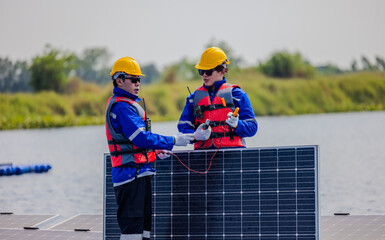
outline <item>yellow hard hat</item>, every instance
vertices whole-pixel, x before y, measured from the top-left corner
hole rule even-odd
[[[110,73],[111,76],[118,72],[123,72],[127,74],[134,75],[145,76],[141,71],[139,65],[134,58],[128,57],[125,57],[118,59],[114,64]]]
[[[217,47],[210,47],[204,51],[201,57],[200,61],[195,67],[195,68],[203,70],[207,70],[212,69],[223,63],[229,64],[230,63],[227,59],[226,55],[223,50]]]

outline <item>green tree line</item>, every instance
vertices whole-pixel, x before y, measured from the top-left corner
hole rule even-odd
[[[88,48],[79,55],[59,50],[47,45],[42,54],[34,57],[31,62],[14,62],[0,58],[0,130],[10,129],[38,128],[104,124],[105,103],[112,92],[112,85],[108,74],[111,68],[107,63],[111,54],[104,48]],[[369,61],[366,57],[362,57],[362,68],[358,67],[357,61],[352,61],[352,69],[342,70],[333,65],[313,67],[300,53],[292,53],[285,51],[276,51],[265,61],[261,61],[253,67],[241,68],[242,58],[234,56],[231,48],[224,42],[211,42],[207,46],[215,45],[221,47],[230,57],[230,70],[227,75],[229,82],[239,84],[248,94],[256,116],[275,115],[285,115],[355,111],[370,111],[385,110],[385,70],[383,58],[377,56],[375,63]],[[161,72],[152,64],[140,66],[147,76],[141,86],[140,96],[145,98],[148,114],[155,121],[164,121],[177,120],[182,112],[188,92],[187,86],[192,90],[202,84],[201,78],[193,66],[197,63],[187,59],[182,59],[178,63],[168,66]]]
[[[0,58],[0,92],[7,92],[11,93],[20,92],[34,92],[47,91],[51,90],[60,93],[67,91],[74,85],[73,81],[81,81],[104,85],[110,83],[108,74],[111,68],[109,63],[111,59],[111,54],[105,47],[87,48],[80,54],[59,50],[47,44],[44,49],[42,54],[36,56],[30,61],[19,61],[13,62],[6,58]],[[375,57],[376,62],[372,62],[366,57],[362,55],[361,62],[361,69],[358,65],[357,61],[353,59],[350,70],[343,70],[332,64],[328,64],[324,66],[312,66],[299,52],[291,53],[285,50],[275,52],[265,61],[261,61],[254,66],[255,70],[267,76],[286,79],[297,78],[311,79],[318,75],[330,75],[361,71],[385,71],[385,62],[383,58],[379,56]],[[180,79],[192,80],[200,78],[194,67],[196,63],[185,58],[174,64],[168,66],[160,72],[154,64],[143,65],[142,70],[147,75],[142,83],[148,84],[163,80],[168,83],[173,83]],[[240,67],[243,61],[241,57],[236,57],[231,48],[225,41],[211,41],[205,47],[216,45],[223,49],[229,57],[232,71],[245,71]]]
[[[385,72],[366,72],[348,73],[331,76],[317,76],[310,80],[301,78],[293,78],[289,81],[281,78],[272,78],[264,75],[252,68],[240,72],[234,71],[228,73],[229,82],[238,84],[247,92],[258,120],[258,116],[308,114],[356,111],[385,111]],[[104,113],[107,100],[112,93],[112,84],[103,87],[94,84],[77,81],[76,86],[77,91],[70,94],[61,94],[51,91],[44,91],[37,93],[0,94],[0,130],[11,129],[40,128],[104,124]],[[192,90],[203,84],[200,79],[193,80],[179,79],[174,83],[167,83],[163,81],[141,86],[141,90],[139,96],[145,99],[148,116],[154,121],[174,121],[178,120],[183,109],[188,92],[187,86]]]

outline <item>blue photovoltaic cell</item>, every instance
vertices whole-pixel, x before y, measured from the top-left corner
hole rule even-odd
[[[318,239],[318,190],[317,186],[318,146],[299,146],[295,147],[275,148],[227,149],[201,151],[181,151],[175,153],[183,163],[193,170],[204,172],[212,162],[208,174],[201,174],[189,171],[173,156],[169,159],[156,161],[153,166],[157,169],[157,173],[153,178],[153,218],[152,239],[162,240],[171,239],[203,239],[218,240],[230,239],[257,240],[280,239],[291,240]],[[116,213],[116,204],[107,204],[108,201],[114,200],[114,196],[107,196],[105,206],[112,225],[117,223],[113,218]],[[113,194],[113,190],[105,191]],[[111,233],[116,233],[116,228]]]

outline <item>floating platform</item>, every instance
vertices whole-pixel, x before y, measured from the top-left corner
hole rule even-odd
[[[6,176],[19,175],[27,173],[44,173],[49,171],[52,167],[51,165],[47,164],[43,164],[23,165],[16,165],[16,166],[11,163],[8,163],[4,164],[0,164],[0,176]]]
[[[65,240],[69,239],[86,240],[99,240],[103,239],[103,215],[94,215],[80,214],[68,219],[63,220],[58,223],[56,219],[60,219],[60,215],[24,215],[0,214],[0,240],[20,240],[24,239],[37,240]],[[334,216],[320,216],[320,240],[381,240],[385,239],[385,215],[338,215]]]
[[[92,215],[80,214],[70,218],[58,222],[58,219],[62,218],[58,215],[15,215],[8,213],[0,213],[0,240],[19,240],[23,239],[38,240],[64,240],[69,239],[86,240],[102,239],[103,220],[101,215]]]

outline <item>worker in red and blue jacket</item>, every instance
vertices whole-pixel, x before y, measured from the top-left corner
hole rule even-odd
[[[173,146],[185,146],[191,142],[194,138],[193,134],[177,134],[173,136],[165,136],[157,134],[151,132],[151,125],[144,109],[137,103],[141,100],[138,96],[140,85],[140,76],[144,76],[141,71],[138,63],[133,58],[125,57],[116,61],[110,74],[114,83],[113,95],[108,101],[106,109],[106,133],[111,159],[112,169],[111,171],[117,204],[118,204],[117,218],[121,231],[121,239],[134,240],[150,239],[152,214],[152,193],[150,176],[154,175],[155,170],[150,164],[157,159],[164,159],[168,157]]]
[[[237,147],[246,147],[244,138],[254,136],[259,128],[249,99],[246,93],[237,85],[228,84],[224,75],[228,70],[227,66],[229,62],[223,50],[217,47],[212,47],[205,50],[201,57],[200,61],[196,66],[203,81],[203,85],[187,97],[186,104],[179,120],[178,125],[178,131],[185,133],[194,133],[195,140],[194,149],[226,148]],[[206,122],[209,126],[207,130],[197,131],[204,128]]]

